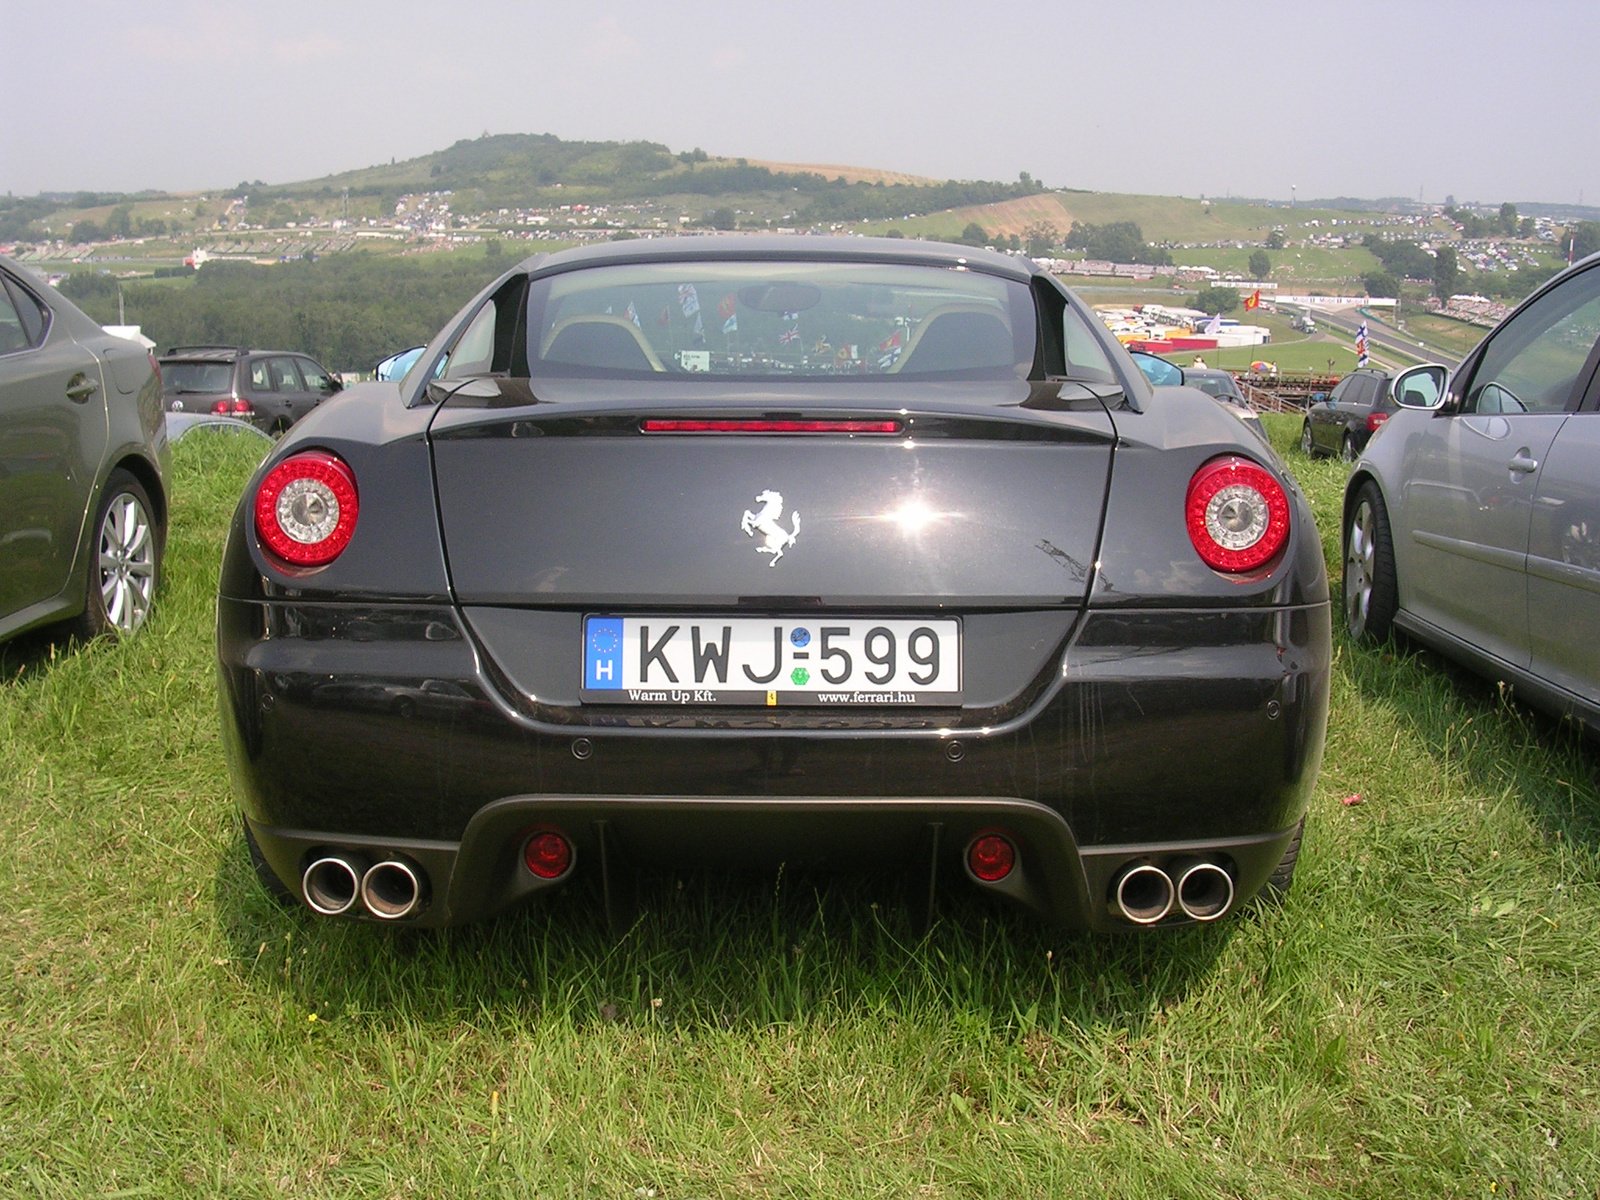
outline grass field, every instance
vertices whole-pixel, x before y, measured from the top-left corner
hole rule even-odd
[[[917,940],[889,882],[669,877],[648,883],[638,923],[621,938],[607,935],[593,895],[580,889],[482,927],[428,935],[325,922],[276,907],[255,885],[221,763],[211,663],[211,595],[226,519],[251,466],[250,447],[180,444],[166,588],[153,626],[125,645],[12,644],[0,661],[0,1194],[22,1196],[287,1196],[1460,1197],[1593,1195],[1600,1184],[1600,864],[1594,748],[1424,652],[1337,645],[1331,733],[1296,884],[1285,905],[1204,928],[1144,937],[1061,934],[952,890],[933,931]],[[1342,467],[1291,456],[1335,557]],[[1287,454],[1293,420],[1272,422]]]
[[[1424,339],[1454,353],[1459,357],[1463,357],[1479,344],[1490,331],[1486,328],[1413,310],[1403,313],[1407,329],[1416,339]]]

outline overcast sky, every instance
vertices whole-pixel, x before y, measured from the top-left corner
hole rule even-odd
[[[426,153],[483,133],[551,133],[570,139],[645,139],[726,156],[881,167],[936,177],[1012,179],[1025,169],[1052,186],[1166,194],[1324,197],[1393,195],[1600,204],[1599,4],[1592,0],[1356,0],[1183,3],[793,2],[679,0],[663,3],[358,0],[162,0],[0,0],[6,60],[0,71],[0,191],[186,189],[230,186],[243,179],[284,182]]]

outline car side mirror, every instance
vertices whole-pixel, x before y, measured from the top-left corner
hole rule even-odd
[[[1130,351],[1131,356],[1139,369],[1151,386],[1156,387],[1183,386],[1185,378],[1183,369],[1167,361],[1145,351]]]
[[[341,380],[333,376],[328,376],[328,383],[327,394],[331,395],[343,390],[343,385]]]
[[[1392,383],[1392,393],[1400,407],[1431,411],[1440,409],[1448,397],[1449,372],[1447,368],[1438,364],[1428,364],[1403,371]]]
[[[386,358],[374,368],[375,379],[379,381],[391,381],[401,379],[427,348],[424,346],[417,346]]]

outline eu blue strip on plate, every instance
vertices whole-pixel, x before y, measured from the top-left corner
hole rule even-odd
[[[622,689],[622,650],[623,622],[621,618],[590,617],[586,619],[585,638],[585,687],[589,689]]]

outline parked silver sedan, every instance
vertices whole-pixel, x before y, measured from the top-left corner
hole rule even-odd
[[[1600,461],[1600,254],[1555,277],[1502,322],[1453,373],[1438,364],[1414,368],[1395,378],[1393,391],[1401,407],[1368,445],[1347,486],[1344,505],[1344,605],[1348,631],[1357,639],[1382,640],[1396,627],[1489,677],[1510,682],[1529,703],[1578,720],[1600,735]]]

